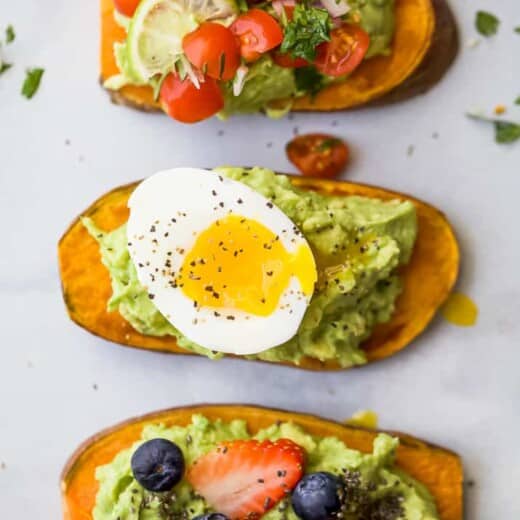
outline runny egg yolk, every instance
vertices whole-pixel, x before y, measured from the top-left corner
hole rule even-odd
[[[312,295],[317,278],[316,266],[312,252],[307,243],[299,244],[294,252],[288,252],[281,240],[269,229],[259,222],[233,214],[215,222],[199,234],[193,247],[185,257],[180,273],[175,281],[187,297],[194,301],[197,306],[232,309],[260,316],[267,316],[273,313],[278,306],[281,296],[288,287],[293,276],[299,280],[301,290],[306,298]]]

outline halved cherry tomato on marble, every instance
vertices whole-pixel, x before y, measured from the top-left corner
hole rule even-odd
[[[227,28],[220,24],[211,22],[206,22],[201,24],[198,28],[185,36],[182,43],[183,50],[191,64],[203,71],[209,76],[215,79],[226,81],[231,80],[234,76],[240,64],[240,50],[234,34]]]
[[[286,68],[299,68],[304,67],[309,65],[309,62],[302,58],[298,57],[295,58],[288,53],[283,53],[276,51],[272,55],[273,60],[278,66]]]
[[[370,44],[370,37],[361,27],[350,24],[345,24],[331,32],[331,41],[321,44],[317,47],[315,64],[317,69],[325,75],[336,77],[348,74],[358,67],[366,54]]]
[[[331,178],[337,176],[344,170],[349,158],[349,150],[345,142],[338,138],[327,134],[307,134],[298,136],[289,142],[286,147],[286,152],[289,159],[298,169],[305,176],[311,176],[327,178]]]
[[[252,9],[247,12],[240,15],[233,23],[230,28],[240,42],[240,51],[243,58],[247,61],[255,61],[264,53],[271,50],[280,45],[283,39],[283,31],[276,19],[261,9]]]
[[[164,81],[161,87],[160,96],[160,102],[165,112],[174,119],[186,123],[192,123],[197,122],[212,116],[222,109],[224,105],[224,100],[222,92],[215,79],[206,76],[200,84],[200,88],[196,87],[189,78],[181,80],[177,74],[169,74]]]
[[[141,0],[114,0],[114,4],[117,11],[125,16],[129,17],[133,17],[134,14],[137,7]]]

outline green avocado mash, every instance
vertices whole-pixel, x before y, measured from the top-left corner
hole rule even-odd
[[[202,497],[197,496],[184,479],[170,493],[152,493],[142,488],[133,477],[130,465],[131,456],[143,441],[158,438],[165,438],[177,444],[183,452],[187,467],[198,458],[212,449],[220,442],[251,438],[244,420],[235,420],[227,424],[219,420],[212,422],[201,415],[193,415],[191,424],[186,427],[177,426],[167,427],[161,424],[147,426],[143,429],[141,439],[130,448],[122,451],[108,464],[97,468],[96,477],[99,482],[99,489],[93,514],[93,520],[158,520],[187,512],[187,518],[192,519],[211,510]],[[378,435],[374,442],[372,454],[365,454],[349,448],[336,437],[315,438],[293,423],[285,422],[260,430],[253,438],[260,440],[290,439],[305,449],[307,461],[305,471],[309,473],[317,471],[326,471],[339,475],[347,473],[356,487],[357,496],[367,496],[374,509],[388,501],[398,505],[399,518],[410,520],[434,520],[439,518],[433,498],[424,486],[394,466],[394,453],[400,441],[385,434]],[[263,520],[299,520],[287,499],[282,506],[276,506],[263,516]],[[350,518],[359,518],[355,513]],[[162,515],[164,510],[169,516]]]
[[[366,356],[360,345],[371,333],[376,324],[386,322],[391,318],[401,287],[396,270],[398,266],[407,263],[411,255],[417,232],[416,214],[412,202],[395,200],[388,202],[356,196],[344,197],[326,196],[294,188],[286,176],[278,175],[267,169],[219,168],[219,173],[244,183],[273,201],[300,229],[312,248],[318,268],[318,285],[296,336],[284,344],[249,357],[269,361],[299,363],[304,355],[322,361],[335,360],[343,367],[366,363]],[[195,344],[178,332],[157,309],[140,283],[127,249],[126,225],[107,233],[97,228],[91,219],[83,219],[84,224],[92,235],[99,241],[102,261],[110,271],[113,293],[108,305],[109,311],[118,311],[141,334],[159,336],[174,335],[181,347],[212,358],[223,356]]]

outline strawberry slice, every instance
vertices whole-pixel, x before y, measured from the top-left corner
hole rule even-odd
[[[216,449],[198,459],[188,470],[187,478],[197,493],[204,497],[208,504],[218,512],[226,515],[232,520],[250,520],[260,517],[291,492],[303,475],[304,453],[302,448],[287,438],[273,442],[269,441],[243,440],[220,444]]]

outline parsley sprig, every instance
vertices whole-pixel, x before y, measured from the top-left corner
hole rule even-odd
[[[479,33],[484,36],[489,37],[495,35],[497,32],[500,24],[500,20],[493,14],[489,12],[483,11],[478,11],[476,15],[475,25]]]
[[[495,141],[500,144],[507,144],[512,143],[520,139],[520,124],[514,122],[491,118],[482,115],[477,113],[468,113],[467,116],[473,119],[488,122],[493,124],[495,129]]]
[[[297,4],[294,11],[293,19],[286,24],[284,35],[284,39],[281,46],[282,53],[289,53],[295,58],[302,58],[308,61],[313,61],[316,56],[316,47],[320,44],[330,40],[330,32],[332,25],[330,14],[326,10],[301,4]]]

